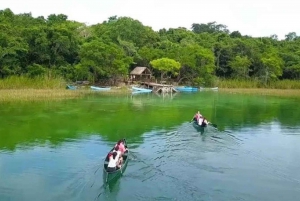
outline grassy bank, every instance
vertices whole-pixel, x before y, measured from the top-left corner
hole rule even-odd
[[[83,87],[76,90],[65,90],[66,83],[63,79],[57,78],[48,79],[47,77],[30,78],[24,77],[11,77],[0,80],[0,102],[23,101],[50,100],[54,100],[78,98],[88,95],[101,93],[102,94],[110,95],[117,94],[126,94],[131,93],[127,86],[121,87],[112,87],[112,89],[108,91],[93,91],[89,89],[89,86]],[[218,85],[220,91],[218,92],[262,95],[269,95],[289,97],[300,97],[300,82],[288,80],[278,81],[268,85],[267,88],[263,88],[258,81],[223,80],[221,79]]]
[[[220,88],[237,88],[241,89],[250,88],[255,89],[259,88],[268,89],[300,89],[300,81],[294,80],[280,80],[271,82],[266,84],[262,84],[259,80],[243,80],[233,79],[227,80],[221,79],[220,81],[219,79],[218,86]]]
[[[0,79],[0,89],[62,89],[66,87],[66,83],[62,78],[58,77],[52,78],[48,78],[47,76],[43,76],[32,78],[31,78],[24,76],[12,76],[4,79]]]
[[[94,95],[102,93],[101,94],[105,95],[122,94],[126,94],[131,92],[126,88],[112,88],[111,90],[107,91],[95,91],[89,90],[88,86],[87,88],[84,88],[76,90],[68,90],[64,88],[62,89],[0,89],[0,102],[22,101],[30,101],[49,100],[53,100],[70,99],[83,97],[87,95]]]
[[[70,90],[62,89],[3,89],[1,90],[0,91],[0,102],[21,101],[25,101],[46,100],[51,100],[66,99],[77,98],[82,97],[90,92],[87,90],[74,91]]]

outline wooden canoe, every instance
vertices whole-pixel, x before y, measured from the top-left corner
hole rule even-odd
[[[128,151],[127,149],[123,155],[123,163],[120,169],[115,170],[117,171],[111,172],[107,172],[107,168],[109,159],[108,158],[108,153],[104,161],[103,174],[103,178],[105,183],[108,183],[114,180],[115,180],[121,176],[123,176],[122,175],[126,169],[128,162],[129,149]],[[127,147],[127,143],[125,138],[124,140],[124,144],[126,148]],[[114,146],[110,151],[111,153],[114,149]]]

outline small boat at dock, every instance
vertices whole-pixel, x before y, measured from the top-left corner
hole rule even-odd
[[[209,90],[216,91],[218,90],[218,87],[209,88],[201,87],[200,86],[200,91],[204,91],[208,90],[209,92]]]
[[[133,92],[137,92],[135,91],[140,92],[148,93],[146,92],[152,92],[152,89],[150,89],[135,87],[133,86],[132,88]]]
[[[77,87],[72,85],[68,85],[67,84],[66,89],[71,90],[76,90],[77,88]]]
[[[92,86],[90,87],[92,90],[101,91],[107,91],[111,89],[110,87],[100,87]]]
[[[179,86],[174,88],[177,89],[175,90],[182,92],[194,92],[198,91],[198,88],[197,87],[183,86]]]

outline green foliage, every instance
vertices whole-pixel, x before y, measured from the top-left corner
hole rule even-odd
[[[160,71],[161,71],[161,77],[162,79],[164,75],[169,72],[173,74],[173,75],[177,75],[179,70],[181,66],[182,65],[178,62],[172,59],[166,58],[160,58],[162,59],[157,59],[150,62],[150,63],[153,67],[154,68]]]
[[[25,89],[23,88],[32,89],[59,89],[64,88],[66,83],[64,81],[61,77],[56,77],[50,78],[47,76],[35,76],[34,78],[26,76],[11,76],[0,80],[0,89]]]
[[[229,64],[231,67],[233,71],[235,77],[242,78],[248,78],[249,76],[249,68],[251,64],[251,62],[246,55],[242,57],[240,56],[236,56],[234,59],[229,62]]]
[[[100,40],[93,40],[93,41],[83,44],[80,51],[79,55],[81,59],[80,65],[77,65],[78,72],[86,72],[85,78],[89,78],[89,74],[92,74],[94,79],[98,79],[102,77],[115,77],[119,75],[123,75],[127,74],[129,66],[133,61],[131,57],[126,56],[126,55],[122,48],[115,44],[110,42],[106,43]]]
[[[27,72],[28,76],[32,78],[45,74],[46,70],[45,67],[42,66],[38,64],[34,64],[27,67]]]
[[[52,14],[47,17],[32,17],[31,13],[15,14],[9,9],[0,10],[0,78],[6,78],[12,76],[27,76],[33,78],[46,75],[50,80],[54,76],[59,76],[69,81],[82,80],[98,81],[103,78],[107,78],[115,80],[119,77],[125,76],[136,66],[142,66],[151,67],[150,62],[164,58],[174,60],[158,64],[152,62],[155,73],[161,70],[161,77],[167,74],[179,82],[187,82],[197,85],[217,86],[219,78],[226,79],[236,78],[240,80],[256,80],[260,86],[268,87],[278,80],[285,79],[300,80],[300,37],[294,32],[287,33],[285,40],[279,40],[275,34],[269,37],[261,37],[257,38],[242,35],[239,31],[230,32],[225,25],[212,22],[206,24],[200,23],[192,23],[192,30],[182,27],[154,31],[151,27],[145,26],[138,20],[127,17],[110,16],[108,20],[98,24],[90,26],[83,23],[68,20],[68,16],[61,14]],[[175,67],[174,61],[180,62],[180,68]]]

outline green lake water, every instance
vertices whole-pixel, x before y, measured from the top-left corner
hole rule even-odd
[[[278,201],[293,201],[299,199],[300,193],[300,99],[264,96],[225,94],[218,92],[200,92],[196,93],[184,93],[160,96],[154,94],[106,96],[100,94],[87,97],[83,99],[48,102],[18,103],[0,103],[0,201],[52,201],[137,200],[187,200],[209,200]],[[102,177],[104,157],[119,138],[126,138],[131,152],[127,168],[122,177],[108,185],[104,185]],[[189,122],[197,109],[218,127],[209,126],[203,133]]]

